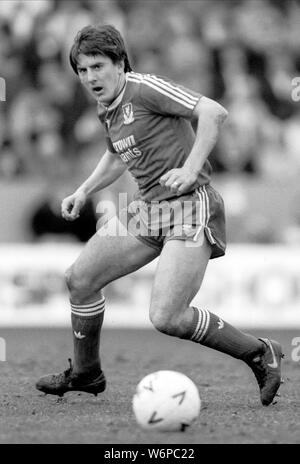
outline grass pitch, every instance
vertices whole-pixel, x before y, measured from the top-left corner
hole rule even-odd
[[[296,362],[291,359],[292,339],[300,335],[299,331],[250,331],[258,336],[268,336],[281,342],[286,356],[283,365],[283,375],[285,382],[280,389],[281,396],[276,398],[277,403],[266,408],[260,404],[257,384],[253,374],[242,362],[190,342],[172,338],[150,330],[110,330],[103,328],[101,348],[103,367],[108,383],[107,391],[97,397],[83,393],[68,393],[61,399],[49,395],[45,396],[35,389],[34,382],[42,375],[53,372],[59,372],[68,368],[67,358],[72,356],[71,329],[0,329],[0,336],[6,340],[7,362],[0,362],[0,444],[40,443],[44,444],[53,443],[146,444],[294,443],[300,443],[300,420],[299,415],[300,393],[300,361]],[[199,419],[192,427],[184,432],[171,433],[146,432],[137,427],[132,410],[131,401],[137,383],[147,374],[162,369],[177,370],[189,376],[198,386],[203,404]]]

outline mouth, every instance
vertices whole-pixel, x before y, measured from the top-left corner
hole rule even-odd
[[[94,86],[96,87],[92,87],[92,89],[93,93],[97,95],[98,97],[103,91],[103,87],[99,86]]]

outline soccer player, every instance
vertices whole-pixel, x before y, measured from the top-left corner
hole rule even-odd
[[[135,201],[95,233],[65,276],[69,288],[74,348],[74,364],[69,360],[70,368],[61,373],[43,376],[35,386],[43,392],[60,396],[69,391],[82,391],[97,394],[105,389],[106,383],[99,356],[99,343],[105,305],[103,289],[107,284],[138,269],[158,256],[159,261],[154,280],[150,308],[150,319],[156,329],[168,335],[190,340],[230,355],[245,362],[252,369],[258,382],[262,405],[270,405],[281,383],[281,345],[275,341],[245,334],[206,309],[194,307],[190,304],[201,285],[209,260],[225,254],[225,225],[223,201],[218,192],[210,185],[211,169],[208,157],[217,139],[220,128],[227,117],[227,111],[218,103],[166,78],[151,74],[141,74],[132,71],[121,34],[110,24],[84,27],[77,35],[70,51],[71,66],[86,89],[97,101],[98,116],[106,131],[107,149],[94,171],[75,192],[62,201],[62,216],[69,221],[75,220],[90,195],[112,184],[128,168],[139,186]],[[126,227],[126,234],[108,232],[122,230],[122,225]]]

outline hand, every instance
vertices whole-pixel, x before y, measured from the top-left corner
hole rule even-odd
[[[63,218],[68,221],[72,221],[76,219],[80,216],[80,212],[82,208],[86,202],[87,198],[87,195],[82,191],[76,191],[75,193],[67,197],[62,201],[61,208],[61,213]]]
[[[174,194],[180,195],[190,191],[192,186],[196,183],[198,176],[195,172],[190,169],[186,167],[181,168],[173,169],[169,171],[161,177],[159,182],[163,186],[170,189]]]

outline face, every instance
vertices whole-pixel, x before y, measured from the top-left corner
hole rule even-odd
[[[103,55],[87,56],[89,55],[80,54],[78,58],[78,63],[77,68],[79,77],[83,85],[92,96],[98,101],[108,106],[115,98],[123,87],[125,80],[124,66],[123,62],[113,63],[109,57]]]

